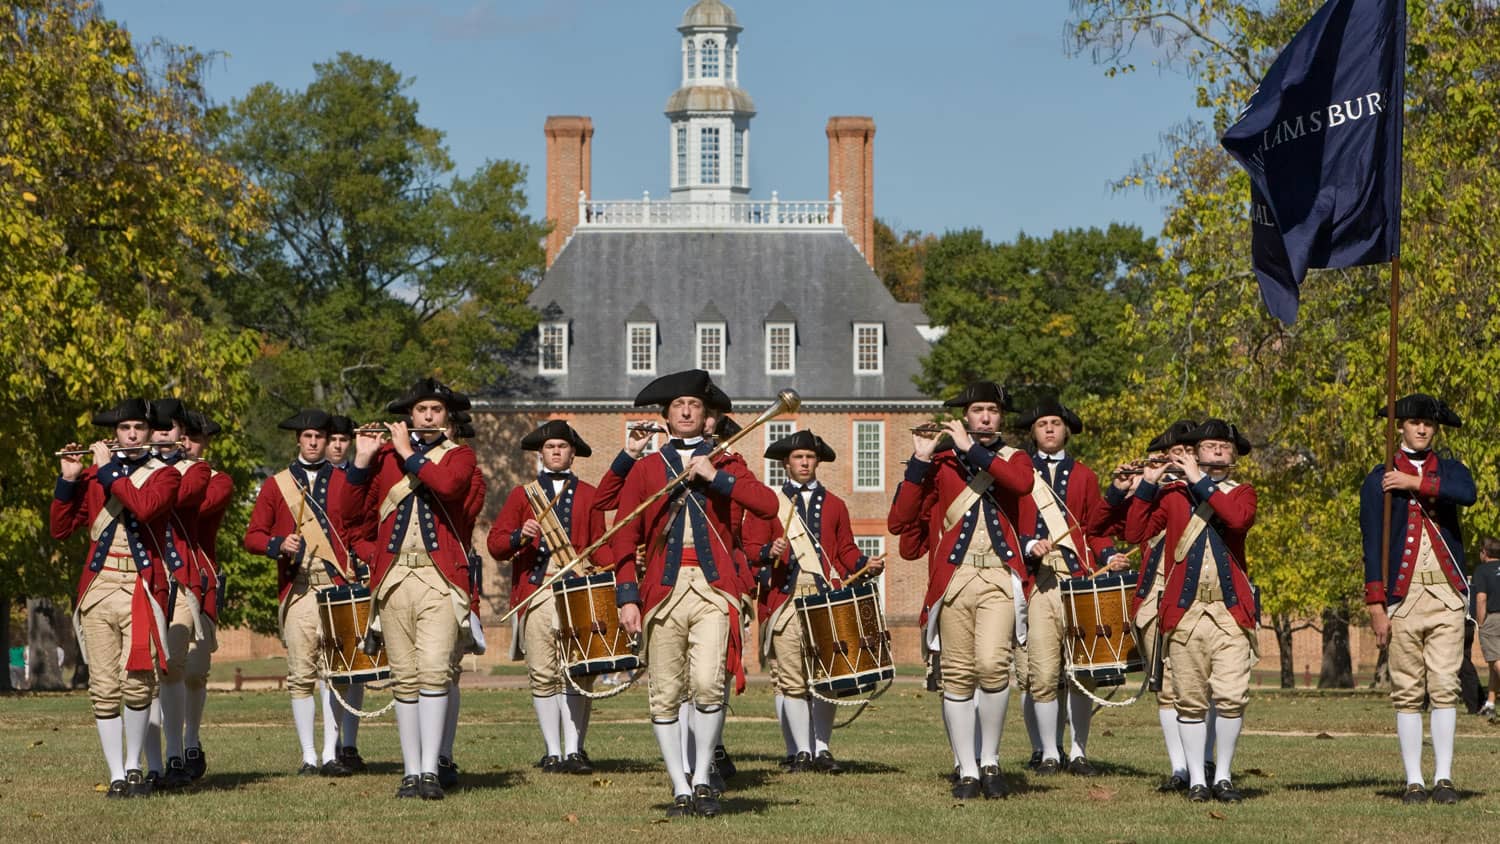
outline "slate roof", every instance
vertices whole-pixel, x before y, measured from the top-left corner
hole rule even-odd
[[[597,231],[577,230],[529,298],[546,320],[564,319],[570,323],[569,371],[566,375],[542,376],[550,399],[563,402],[630,399],[655,375],[626,375],[626,322],[646,316],[658,322],[657,375],[696,367],[696,323],[723,320],[727,328],[726,372],[714,378],[733,398],[766,398],[791,385],[807,400],[855,400],[875,406],[887,401],[925,400],[911,381],[929,347],[915,328],[921,312],[895,302],[843,231]],[[795,318],[797,339],[795,376],[772,376],[765,373],[765,322]],[[882,374],[856,375],[853,370],[853,326],[855,322],[883,322],[885,344]]]

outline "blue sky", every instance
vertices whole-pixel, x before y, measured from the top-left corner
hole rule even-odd
[[[1110,79],[1086,58],[1064,55],[1066,0],[949,0],[921,4],[903,0],[740,0],[740,82],[758,106],[752,130],[751,186],[755,197],[818,198],[827,197],[826,121],[830,115],[861,114],[875,118],[875,213],[900,229],[937,231],[978,226],[995,241],[1067,227],[1132,222],[1155,234],[1162,219],[1161,202],[1138,191],[1117,194],[1108,185],[1142,155],[1159,150],[1161,132],[1192,115],[1192,86],[1183,78],[1151,68],[1149,55],[1137,58],[1140,72]],[[221,0],[103,0],[104,14],[125,23],[139,40],[154,37],[226,54],[213,64],[206,84],[213,99],[227,103],[262,81],[295,90],[311,81],[314,64],[345,50],[384,60],[412,79],[423,122],[442,131],[461,173],[491,158],[513,158],[528,166],[532,214],[544,213],[544,119],[551,114],[588,114],[595,124],[593,186],[597,198],[666,197],[668,172],[666,99],[679,83],[679,20],[691,0],[314,0],[232,3]]]

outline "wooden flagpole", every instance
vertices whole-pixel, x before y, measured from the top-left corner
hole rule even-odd
[[[1397,353],[1400,275],[1400,259],[1398,255],[1392,257],[1389,296],[1389,326],[1386,388],[1387,398],[1387,412],[1385,436],[1385,466],[1387,473],[1394,468],[1394,460],[1396,425],[1395,408],[1396,398],[1398,357]],[[1393,495],[1387,489],[1384,494],[1381,542],[1381,560],[1382,588],[1388,588],[1389,580],[1390,531]]]

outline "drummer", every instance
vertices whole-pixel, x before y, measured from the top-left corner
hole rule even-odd
[[[1031,460],[1036,480],[1030,493],[1034,507],[1028,508],[1031,524],[1023,526],[1027,565],[1035,572],[1035,583],[1027,601],[1027,692],[1034,703],[1038,733],[1044,746],[1036,774],[1047,776],[1063,769],[1057,746],[1051,739],[1059,730],[1060,686],[1070,678],[1063,677],[1064,649],[1067,643],[1061,583],[1069,578],[1087,578],[1102,570],[1119,572],[1129,568],[1129,557],[1115,553],[1109,536],[1088,536],[1083,527],[1096,519],[1104,508],[1097,474],[1066,450],[1071,437],[1082,432],[1084,424],[1077,414],[1050,397],[1021,415],[1017,424],[1032,439]],[[1069,682],[1065,687],[1072,735],[1066,770],[1073,775],[1089,777],[1099,773],[1085,755],[1094,701]],[[1091,679],[1075,678],[1087,688],[1094,687]]]
[[[302,761],[298,774],[343,777],[353,772],[337,755],[338,726],[330,707],[324,706],[324,739],[320,764],[314,738],[320,623],[316,593],[325,588],[357,582],[350,565],[344,521],[340,512],[328,504],[341,496],[346,477],[325,459],[332,418],[322,410],[306,409],[280,422],[278,428],[296,433],[297,455],[290,465],[263,482],[252,512],[243,544],[248,551],[270,557],[277,562],[280,635],[287,648],[288,686]]]
[[[469,635],[461,637],[452,657],[453,676],[449,686],[449,701],[439,753],[437,774],[440,786],[447,792],[459,785],[459,768],[453,758],[461,701],[460,682],[465,654],[483,655],[487,648],[479,615],[482,592],[482,560],[473,548],[473,538],[479,516],[482,512],[487,494],[487,485],[477,461],[472,471],[468,496],[464,504],[462,522],[457,529],[469,562]],[[471,412],[457,411],[451,414],[448,436],[456,442],[467,442],[476,436]]]
[[[835,450],[808,429],[774,441],[764,452],[765,459],[781,461],[788,478],[777,495],[779,509],[776,519],[750,518],[744,524],[746,547],[755,566],[766,569],[764,580],[767,586],[762,623],[761,656],[776,659],[776,692],[784,699],[780,713],[796,747],[790,770],[839,774],[843,770],[829,749],[836,705],[832,701],[811,695],[806,657],[811,647],[793,599],[840,588],[843,581],[862,569],[871,577],[884,570],[885,555],[872,558],[862,553],[855,544],[847,505],[817,480],[818,466],[835,461]]]
[[[896,492],[886,526],[892,534],[904,537],[926,523],[929,540],[928,584],[920,619],[929,648],[942,650],[943,713],[951,749],[960,770],[951,792],[957,799],[1004,798],[1010,791],[998,768],[998,754],[1009,697],[1012,645],[1016,637],[1016,600],[1029,580],[1017,528],[1036,475],[1027,454],[1003,444],[998,430],[1005,412],[1011,409],[1009,396],[999,384],[985,381],[972,383],[944,405],[963,409],[963,417],[942,424],[943,444],[932,434],[913,431],[913,455]]]
[[[563,561],[594,542],[605,530],[604,511],[596,507],[596,488],[571,472],[575,458],[592,456],[591,448],[566,420],[548,421],[521,439],[522,450],[538,452],[541,468],[536,480],[511,490],[488,534],[487,547],[498,563],[510,562],[512,572],[511,605],[524,607],[518,615],[533,704],[545,748],[539,766],[544,773],[590,774],[594,770],[583,746],[593,701],[581,691],[593,691],[593,676],[566,679],[557,644],[558,623],[552,594],[537,595],[543,581],[560,570]],[[610,570],[614,566],[614,554],[607,545],[596,551],[591,562],[579,568]],[[544,534],[567,536],[572,546],[566,549],[551,548]],[[527,489],[551,505],[544,512],[537,512],[528,501]]]
[[[744,508],[747,514],[770,518],[776,513],[776,494],[755,479],[740,456],[717,453],[703,439],[707,410],[716,390],[707,372],[692,370],[666,375],[647,385],[636,397],[636,406],[659,405],[673,438],[658,453],[634,463],[620,493],[617,528],[612,540],[617,559],[630,560],[639,545],[647,545],[644,576],[631,565],[617,568],[621,626],[629,633],[644,635],[653,728],[672,783],[673,799],[668,816],[717,816],[720,797],[709,783],[709,772],[723,724],[726,667],[739,657],[739,585],[735,577],[730,523],[732,503]],[[691,787],[682,770],[682,738],[677,708],[685,696],[694,702],[698,737]],[[650,500],[680,474],[688,481],[672,493]]]
[[[1230,480],[1227,473],[1236,457],[1248,454],[1252,446],[1237,428],[1220,419],[1210,419],[1178,439],[1195,448],[1170,458],[1187,483],[1161,486],[1166,465],[1146,465],[1128,510],[1125,540],[1140,543],[1164,531],[1166,569],[1159,622],[1166,638],[1166,659],[1170,661],[1177,716],[1189,773],[1189,801],[1239,803],[1243,797],[1232,783],[1231,768],[1248,698],[1249,675],[1257,657],[1255,635],[1260,606],[1245,563],[1245,541],[1256,515],[1256,493],[1251,485]],[[1217,712],[1213,785],[1208,785],[1204,760],[1208,742],[1207,714],[1211,703]]]

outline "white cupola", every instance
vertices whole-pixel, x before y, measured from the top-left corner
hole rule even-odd
[[[669,118],[670,182],[672,199],[696,201],[723,201],[749,196],[749,122],[756,112],[751,97],[738,87],[738,35],[742,30],[732,9],[720,0],[700,0],[686,11],[678,29],[682,36],[681,86],[669,99],[664,113]]]

